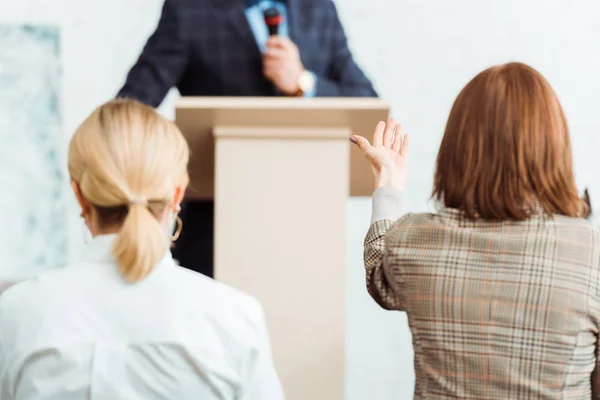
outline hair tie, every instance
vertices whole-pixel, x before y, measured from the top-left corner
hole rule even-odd
[[[139,205],[146,206],[148,205],[148,202],[146,198],[139,196],[135,196],[137,197],[133,197],[129,202],[129,206]]]

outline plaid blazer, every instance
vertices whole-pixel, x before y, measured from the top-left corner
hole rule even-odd
[[[365,241],[365,256],[367,287],[372,297],[385,309],[406,311],[413,338],[416,381],[415,398],[513,399],[590,399],[594,390],[594,399],[600,399],[598,389],[598,337],[600,317],[600,230],[585,220],[538,215],[525,222],[491,222],[466,220],[457,210],[445,209],[437,214],[408,214],[396,222],[381,219],[371,226]]]
[[[153,106],[159,105],[171,87],[176,86],[183,96],[272,96],[277,94],[276,87],[262,75],[262,57],[245,14],[247,0],[166,0],[158,26],[147,42],[140,57],[130,71],[125,84],[117,96],[134,98]],[[354,61],[334,4],[331,0],[287,0],[289,32],[290,38],[298,46],[304,67],[317,75],[316,96],[372,97],[377,96],[370,82]]]

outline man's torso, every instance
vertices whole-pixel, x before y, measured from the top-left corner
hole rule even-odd
[[[184,0],[178,2],[178,14],[181,33],[189,49],[189,57],[186,69],[177,86],[182,96],[271,96],[277,93],[275,87],[263,75],[262,53],[256,36],[249,22],[247,13],[248,3],[244,0]],[[318,76],[327,76],[327,69],[331,62],[335,36],[333,26],[336,16],[327,5],[327,0],[287,0],[285,4],[287,15],[287,32],[291,40],[298,46],[305,69],[310,70]]]

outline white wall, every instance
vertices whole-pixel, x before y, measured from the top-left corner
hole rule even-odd
[[[578,183],[590,186],[592,199],[600,199],[600,185],[595,154],[600,150],[600,120],[598,116],[600,85],[600,3],[596,0],[453,0],[338,0],[337,3],[356,57],[374,80],[381,95],[393,104],[394,114],[402,121],[413,140],[406,204],[409,211],[427,210],[435,156],[449,109],[460,88],[476,73],[489,65],[515,60],[527,62],[538,69],[551,81],[562,101],[570,123]],[[71,131],[92,108],[114,95],[148,35],[155,25],[162,0],[0,0],[0,22],[58,23],[62,29],[64,78],[63,83],[65,147]],[[362,238],[368,226],[369,199],[352,199],[348,206],[349,233],[348,266],[349,331],[348,340],[348,399],[407,399],[412,397],[413,379],[410,337],[403,314],[382,311],[369,299],[364,288],[361,259]],[[71,223],[72,251],[75,255],[82,239],[75,209]],[[173,101],[167,101],[163,109],[168,115]]]

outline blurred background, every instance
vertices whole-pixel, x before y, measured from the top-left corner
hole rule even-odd
[[[381,97],[392,104],[392,114],[401,121],[412,138],[408,187],[405,195],[407,211],[434,210],[433,204],[429,201],[435,158],[447,115],[459,90],[477,73],[490,65],[512,61],[524,61],[540,71],[552,84],[562,102],[570,125],[577,179],[580,188],[589,187],[593,206],[600,195],[599,157],[600,136],[600,3],[595,0],[427,0],[336,0],[338,8],[355,57],[376,86]],[[77,256],[85,240],[83,226],[69,188],[66,167],[66,148],[73,130],[97,105],[114,97],[150,33],[155,29],[163,0],[0,0],[0,220],[0,280],[25,278],[65,263],[70,258]],[[347,269],[348,273],[347,399],[412,399],[413,384],[412,345],[404,313],[382,311],[370,298],[365,290],[362,257],[362,241],[370,222],[370,198],[355,198],[348,201]],[[162,113],[172,119],[177,92],[172,92],[160,108]]]

